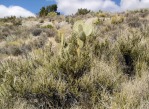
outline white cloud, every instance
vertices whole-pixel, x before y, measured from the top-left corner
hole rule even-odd
[[[35,18],[35,14],[34,14],[31,12],[19,6],[13,6],[7,7],[3,5],[0,5],[0,18],[7,17],[8,16],[12,16],[21,17],[19,16],[24,17],[34,16]]]
[[[115,12],[120,11],[131,10],[143,8],[149,8],[149,0],[122,0],[120,1],[120,5],[117,5],[114,1],[110,0],[56,0],[58,6],[58,10],[62,12],[66,15],[73,14],[77,12],[78,8],[85,8],[95,11],[101,10]]]
[[[128,0],[130,1],[126,0],[121,0],[120,6],[123,11],[127,10],[131,10],[143,8],[149,8],[149,0]]]
[[[57,0],[58,10],[62,12],[66,15],[70,14],[74,13],[73,14],[77,12],[78,8],[86,8],[94,11],[98,11],[99,9],[104,10],[110,10],[115,11],[119,9],[119,6],[115,5],[117,4],[110,0]]]

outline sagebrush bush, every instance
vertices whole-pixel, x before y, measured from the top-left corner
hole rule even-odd
[[[47,34],[45,35],[48,37],[55,37],[57,35],[57,31],[52,27],[51,29],[47,28],[43,29],[43,32]]]
[[[132,27],[137,28],[141,26],[141,24],[138,17],[136,16],[131,16],[126,19],[126,20],[128,24],[128,26]]]
[[[10,29],[6,27],[7,28],[1,28],[0,35],[0,40],[4,40],[5,39],[10,35],[11,35],[11,33]]]
[[[42,32],[43,31],[39,28],[37,28],[32,31],[33,36],[39,36]]]
[[[47,16],[53,18],[51,17],[56,17],[57,15],[57,13],[55,12],[51,12],[47,14]]]
[[[49,24],[50,25],[43,26],[43,28],[47,28],[52,29],[53,27],[53,26]]]
[[[44,20],[42,19],[38,22],[43,23],[44,23]]]
[[[111,23],[114,24],[118,24],[123,22],[124,21],[124,17],[122,16],[114,16],[113,18],[112,16]]]
[[[106,17],[107,16],[106,13],[101,12],[97,15],[100,17]]]
[[[12,22],[13,24],[13,25],[17,26],[22,25],[22,20],[21,19],[17,19]]]
[[[87,9],[81,9],[83,8],[77,10],[79,11],[75,14],[78,15],[85,15],[89,13],[91,11]]]

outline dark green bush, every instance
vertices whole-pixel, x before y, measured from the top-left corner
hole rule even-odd
[[[83,8],[77,10],[79,11],[75,14],[78,15],[84,15],[90,13],[90,10],[86,9],[81,9]]]
[[[38,28],[34,29],[32,32],[33,36],[40,36],[41,32],[42,34],[42,29]]]

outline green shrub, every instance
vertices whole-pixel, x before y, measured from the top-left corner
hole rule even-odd
[[[52,18],[57,16],[57,13],[55,12],[50,12],[46,15],[49,17],[53,17]]]
[[[42,32],[43,31],[39,28],[37,28],[32,31],[33,36],[39,36]]]
[[[56,4],[52,4],[54,5],[50,5],[46,7],[42,7],[40,10],[39,15],[41,17],[49,16],[53,17],[57,15],[61,15],[59,14],[61,13],[57,12],[57,8],[58,8]]]
[[[53,26],[49,24],[50,25],[43,26],[43,28],[47,28],[52,29],[53,27]]]
[[[1,20],[4,22],[12,22],[16,20],[16,17],[15,16],[12,16],[4,18]]]
[[[43,19],[38,22],[43,23],[44,23],[44,20]]]
[[[31,49],[32,50],[36,49],[41,48],[45,45],[47,41],[47,37],[45,36],[42,36],[38,37],[34,39],[29,42],[27,43],[29,44],[24,45],[25,47]],[[22,47],[23,47],[23,46],[22,45]]]
[[[17,19],[12,22],[13,24],[13,25],[17,26],[22,25],[22,20],[21,19]]]
[[[97,15],[100,17],[106,17],[107,16],[106,13],[101,12]]]
[[[123,22],[124,21],[124,17],[122,16],[114,16],[113,18],[112,16],[111,23],[112,24],[118,24]]]
[[[98,25],[103,24],[103,21],[100,19],[99,19],[93,24]]]
[[[82,8],[77,10],[79,11],[75,14],[78,15],[85,15],[89,13],[90,11],[91,10],[83,9]]]

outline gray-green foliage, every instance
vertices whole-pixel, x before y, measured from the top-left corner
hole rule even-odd
[[[78,34],[82,32],[84,32],[86,36],[88,36],[92,34],[93,33],[94,25],[93,26],[92,22],[88,23],[82,20],[78,20],[80,21],[76,21],[73,26],[73,31]]]
[[[76,21],[73,26],[73,31],[77,36],[77,42],[78,46],[77,51],[79,57],[80,55],[81,50],[85,43],[86,42],[86,38],[90,36],[93,32],[94,27],[93,22],[90,22],[86,21],[86,22],[82,20],[78,20],[80,21]]]

